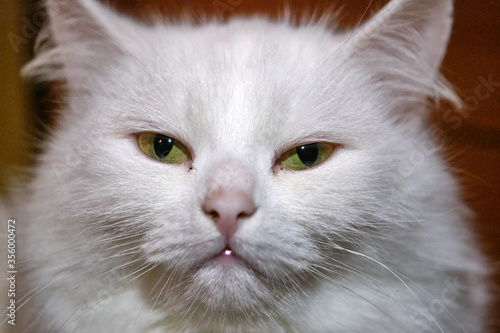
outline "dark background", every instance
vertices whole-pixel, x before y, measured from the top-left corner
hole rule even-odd
[[[433,112],[430,121],[447,132],[446,149],[451,166],[462,182],[464,199],[477,212],[473,223],[483,250],[489,257],[496,286],[492,292],[496,295],[500,294],[500,132],[500,85],[489,91],[481,88],[483,80],[491,76],[492,81],[500,83],[500,0],[455,0],[455,23],[448,51],[442,70],[468,105],[468,115],[453,113],[447,114],[454,119],[445,117],[446,108]],[[3,188],[21,166],[30,165],[32,155],[29,144],[33,131],[40,129],[40,120],[50,123],[54,120],[53,89],[45,87],[33,89],[18,78],[19,68],[30,58],[35,33],[43,19],[39,7],[39,0],[0,0],[0,112],[0,181]],[[342,27],[354,26],[369,13],[379,9],[388,0],[355,0],[316,1],[298,0],[280,1],[258,0],[111,0],[118,8],[144,20],[158,12],[167,17],[176,17],[185,12],[195,17],[209,15],[225,19],[235,15],[262,14],[274,16],[282,12],[285,2],[293,13],[316,12],[321,13],[331,9],[340,9],[340,22]],[[493,332],[500,332],[500,303],[498,296],[490,315]]]

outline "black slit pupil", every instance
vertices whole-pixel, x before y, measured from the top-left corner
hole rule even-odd
[[[316,161],[318,157],[319,150],[318,149],[318,144],[316,143],[312,143],[314,144],[310,144],[298,147],[296,149],[297,154],[302,163],[307,167],[309,167],[313,166]]]
[[[175,143],[175,139],[165,136],[158,134],[157,134],[154,139],[154,151],[158,158],[162,159],[166,157],[171,151]]]

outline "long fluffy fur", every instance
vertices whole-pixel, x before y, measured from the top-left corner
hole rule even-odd
[[[485,265],[466,222],[468,212],[459,199],[459,189],[439,154],[439,139],[424,126],[427,97],[454,97],[437,72],[451,27],[451,1],[395,0],[357,33],[333,33],[322,24],[295,27],[287,22],[272,22],[264,18],[234,19],[227,23],[207,22],[197,26],[188,23],[147,25],[132,21],[91,0],[72,2],[51,0],[47,4],[52,19],[45,36],[51,36],[35,60],[26,67],[25,74],[43,81],[64,80],[68,88],[67,103],[60,122],[48,141],[32,182],[20,193],[13,210],[21,223],[24,256],[19,321],[24,331],[51,332],[369,332],[484,332],[484,313],[488,302]],[[241,225],[230,246],[245,262],[226,266],[210,259],[224,248],[223,238],[201,207],[204,199],[213,189],[238,188],[250,193],[258,209],[255,214]],[[187,144],[193,157],[192,165],[166,165],[150,159],[138,149],[134,134],[147,131],[167,134]],[[340,145],[331,158],[314,168],[300,172],[281,170],[273,165],[280,154],[297,145],[322,140]]]

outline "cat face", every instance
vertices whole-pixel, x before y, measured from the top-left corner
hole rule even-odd
[[[189,37],[206,44],[193,43],[185,47],[171,45],[188,38],[175,31],[160,30],[136,49],[147,50],[139,54],[130,52],[110,61],[96,81],[99,88],[74,97],[72,111],[81,117],[71,130],[61,134],[69,145],[78,146],[84,141],[89,149],[73,172],[86,178],[71,180],[67,186],[80,187],[78,198],[71,199],[99,231],[106,231],[109,237],[136,238],[137,256],[143,262],[169,272],[163,279],[188,280],[189,284],[164,289],[161,293],[164,301],[203,295],[198,301],[213,309],[230,306],[241,311],[300,293],[293,285],[301,286],[316,271],[335,263],[344,254],[338,253],[332,258],[332,244],[355,246],[365,227],[389,224],[374,196],[388,192],[389,175],[394,171],[393,139],[380,134],[390,130],[388,113],[375,114],[383,104],[377,97],[367,100],[368,78],[352,80],[346,74],[352,66],[336,50],[341,46],[340,41],[319,29],[317,40],[307,41],[301,32],[289,32],[287,27],[259,20],[251,23],[236,21],[225,26],[202,27],[189,32]],[[176,140],[185,147],[187,160],[181,163],[163,163],[141,150],[138,139],[144,133],[157,133]],[[280,164],[280,156],[291,149],[313,143],[322,143],[333,150],[322,163],[303,170],[291,170]],[[99,192],[100,200],[81,198],[81,192],[92,193]],[[297,45],[282,41],[284,35],[306,46],[300,51]],[[274,36],[262,37],[268,29],[276,29]],[[359,98],[351,98],[351,91],[359,91]],[[262,31],[251,31],[255,25],[262,26]]]
[[[226,24],[206,23],[200,26],[159,24],[147,26],[128,20],[89,0],[74,6],[63,1],[49,1],[58,64],[63,66],[54,74],[64,78],[68,86],[68,106],[49,146],[45,162],[66,165],[57,172],[61,194],[59,219],[70,221],[66,231],[85,237],[88,253],[102,251],[107,259],[92,267],[103,272],[119,265],[129,268],[131,276],[143,280],[153,307],[206,312],[260,314],[290,310],[308,303],[308,297],[327,275],[331,279],[340,262],[349,265],[351,254],[382,234],[408,227],[408,191],[403,189],[413,181],[398,174],[400,161],[424,138],[421,113],[426,95],[436,90],[436,71],[443,54],[450,20],[420,20],[431,12],[449,13],[450,5],[397,0],[365,27],[370,34],[334,34],[318,24],[296,30],[287,23],[273,23],[262,19],[234,20]],[[406,31],[395,31],[401,20],[409,23]],[[40,70],[47,57],[31,67]],[[67,163],[69,156],[77,156],[77,163]],[[406,36],[418,35],[416,44]],[[178,155],[167,159],[174,147]]]

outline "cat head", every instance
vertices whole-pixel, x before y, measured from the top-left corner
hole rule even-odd
[[[48,171],[44,178],[53,190],[52,202],[58,222],[67,225],[67,232],[102,238],[103,251],[115,252],[115,259],[150,266],[153,278],[143,277],[148,291],[156,290],[155,307],[185,311],[195,301],[199,310],[233,314],[282,315],[307,302],[307,294],[339,260],[348,260],[350,252],[371,243],[386,233],[395,232],[422,212],[412,201],[414,177],[419,177],[422,195],[433,194],[432,179],[442,168],[432,157],[420,164],[412,176],[402,176],[398,166],[420,142],[428,139],[423,124],[429,98],[453,96],[441,79],[438,70],[445,51],[451,24],[452,1],[393,0],[357,31],[333,32],[320,23],[296,27],[287,22],[273,22],[263,18],[233,19],[226,23],[210,21],[200,24],[159,22],[147,24],[134,21],[93,0],[48,0],[49,29],[54,45],[45,50],[27,67],[25,72],[42,80],[65,80],[68,91],[61,121],[50,139],[42,160]],[[125,238],[127,246],[111,244]]]

